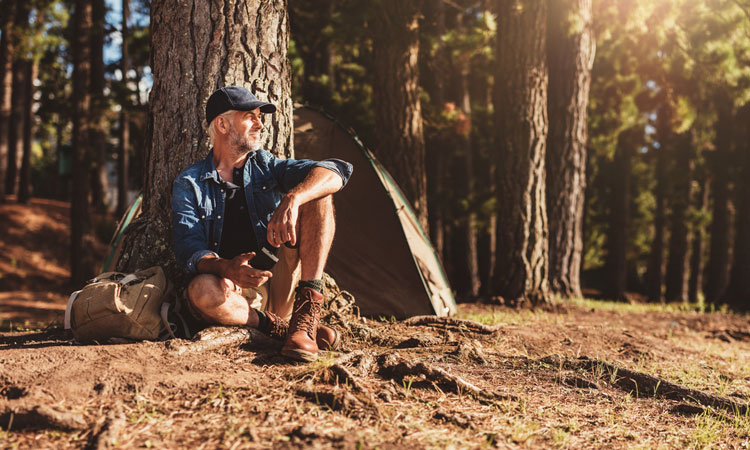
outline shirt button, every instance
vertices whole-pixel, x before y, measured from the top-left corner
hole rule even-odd
[[[203,215],[202,214],[201,219],[205,219],[205,215]]]
[[[220,214],[219,216],[217,216],[218,219],[222,219],[221,218]]]
[[[214,246],[217,246],[219,244],[216,242],[214,242]]]

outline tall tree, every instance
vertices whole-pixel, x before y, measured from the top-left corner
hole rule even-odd
[[[735,236],[733,256],[733,261],[728,288],[724,298],[735,310],[750,310],[750,132],[747,125],[750,121],[750,103],[746,103],[737,113],[734,137],[736,144],[736,162],[740,167],[736,185],[736,205],[737,211],[735,225]]]
[[[628,282],[627,275],[627,257],[629,226],[630,222],[631,184],[632,175],[631,166],[632,158],[639,143],[642,139],[642,131],[634,127],[622,131],[618,137],[611,173],[610,204],[608,221],[606,266],[606,285],[604,294],[607,299],[624,300]]]
[[[128,45],[129,45],[129,28],[128,23],[130,15],[130,0],[122,0],[121,42],[121,53],[120,70],[122,74],[122,81],[123,91],[121,104],[120,119],[120,136],[117,155],[118,169],[118,180],[117,215],[123,215],[128,206],[127,191],[128,191],[129,161],[128,162],[130,139],[130,116],[129,112],[131,97],[129,87],[129,79],[130,65]]]
[[[495,100],[498,155],[498,176],[499,206],[496,268],[493,283],[496,293],[510,302],[529,300],[533,303],[549,301],[548,279],[548,235],[545,192],[545,162],[547,130],[547,91],[548,75],[546,59],[546,36],[547,2],[543,0],[520,2],[513,0],[498,0],[498,48]]]
[[[671,205],[669,249],[665,280],[665,301],[670,302],[684,302],[688,301],[689,239],[689,209],[692,203],[693,159],[694,151],[690,133],[686,132],[676,137],[672,152],[674,164],[671,176]]]
[[[90,44],[90,36],[92,25],[92,7],[91,0],[76,0],[73,19],[72,40],[73,78],[73,100],[72,176],[71,221],[71,282],[75,285],[81,285],[92,276],[93,267],[88,246],[83,243],[91,228],[88,195],[88,166],[91,155],[89,133],[90,107],[90,95],[89,86],[91,73]]]
[[[378,139],[375,151],[379,159],[394,178],[413,207],[418,219],[424,230],[429,230],[427,204],[425,156],[422,111],[419,88],[418,64],[419,46],[419,24],[421,0],[379,0],[375,5],[375,16],[373,30],[374,77],[373,82],[375,106],[375,120],[378,130]]]
[[[25,89],[25,69],[27,65],[29,46],[27,40],[29,25],[29,16],[31,9],[30,5],[24,0],[18,0],[16,4],[16,12],[11,39],[15,41],[12,68],[13,75],[12,80],[11,107],[9,119],[7,163],[4,192],[6,196],[16,193],[19,164],[19,160],[23,151],[23,140]]]
[[[595,43],[592,27],[592,0],[550,0],[549,5],[547,45],[547,55],[549,67],[549,88],[548,99],[549,133],[547,139],[546,171],[547,179],[547,205],[549,225],[549,280],[551,291],[566,297],[581,297],[580,274],[583,246],[582,232],[586,178],[587,112],[592,67],[595,53]]]
[[[278,155],[292,156],[292,123],[291,74],[287,56],[289,26],[285,0],[219,0],[211,2],[192,0],[188,4],[175,0],[153,0],[151,4],[152,69],[154,82],[151,94],[149,122],[149,142],[146,147],[143,213],[130,227],[117,268],[129,271],[157,264],[164,265],[173,276],[177,273],[171,248],[171,186],[176,175],[188,165],[206,156],[209,149],[205,120],[205,102],[214,90],[226,85],[244,85],[261,99],[275,103],[278,112],[264,116],[264,147]]]
[[[728,285],[731,262],[731,252],[733,213],[731,205],[731,189],[730,180],[732,176],[732,145],[733,109],[732,102],[725,93],[719,93],[716,97],[717,118],[716,123],[716,149],[707,156],[711,177],[711,182],[713,195],[712,220],[710,227],[710,239],[709,258],[707,266],[705,296],[708,303],[718,303],[722,298]]]
[[[38,78],[39,64],[39,59],[35,56],[27,62],[24,107],[25,114],[24,121],[23,144],[23,153],[19,179],[18,200],[19,203],[28,203],[31,196],[30,188],[31,162],[31,157],[34,134],[34,121],[33,100],[35,91],[34,82]]]
[[[706,219],[709,202],[709,186],[704,172],[698,178],[699,191],[694,199],[694,208],[695,216],[692,225],[692,236],[689,277],[688,286],[688,301],[692,303],[697,303],[699,299],[699,292],[702,292],[703,288],[704,255],[705,251],[706,233]]]
[[[0,39],[0,188],[4,188],[8,159],[8,130],[11,106],[12,72],[12,65],[14,50],[12,32],[15,16],[16,0],[3,0],[0,6],[2,9],[2,22],[1,27],[2,36]],[[4,201],[4,196],[0,194],[0,202]]]
[[[92,156],[94,163],[91,168],[90,178],[91,182],[91,198],[93,206],[100,209],[104,208],[109,199],[107,198],[108,186],[106,163],[108,155],[106,133],[107,125],[105,115],[107,107],[107,99],[104,94],[105,80],[105,70],[103,57],[105,34],[105,19],[106,9],[104,0],[92,0],[92,25],[90,42],[91,48],[90,54],[91,60],[91,77],[89,86],[91,98],[89,138],[91,142]]]

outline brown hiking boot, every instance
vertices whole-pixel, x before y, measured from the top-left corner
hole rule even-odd
[[[316,331],[316,342],[318,349],[330,350],[334,350],[340,345],[340,334],[334,329],[325,325],[319,324]],[[259,330],[269,335],[272,338],[279,340],[285,340],[287,336],[289,327],[289,323],[272,312],[267,311],[263,313],[269,318],[268,328]]]
[[[289,329],[281,354],[296,360],[310,362],[316,360],[319,347],[316,342],[319,315],[323,305],[324,298],[322,294],[316,290],[308,287],[297,287],[296,298],[294,303],[292,317],[290,322]]]

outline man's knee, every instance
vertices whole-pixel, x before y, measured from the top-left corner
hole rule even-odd
[[[332,215],[334,211],[333,202],[333,195],[328,195],[321,198],[308,202],[300,207],[300,214],[303,218],[306,216],[311,216]]]
[[[189,300],[192,306],[203,312],[219,307],[225,302],[230,290],[226,280],[210,274],[199,274],[189,283],[187,291]]]

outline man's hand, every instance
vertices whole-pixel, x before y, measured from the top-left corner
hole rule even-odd
[[[294,195],[285,195],[282,199],[279,205],[274,212],[268,224],[267,233],[267,239],[270,244],[277,248],[286,242],[289,242],[291,246],[295,246],[297,241],[296,230],[296,225],[298,217],[299,205]]]
[[[222,272],[222,276],[231,280],[237,285],[243,288],[258,287],[267,282],[272,275],[270,271],[255,269],[248,263],[256,256],[255,252],[248,252],[239,255],[230,260],[224,260],[224,266]]]

